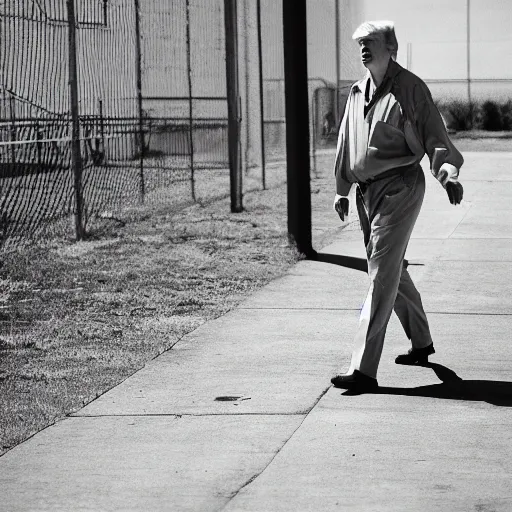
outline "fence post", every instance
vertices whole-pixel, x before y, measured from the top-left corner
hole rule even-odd
[[[138,112],[138,133],[140,153],[139,184],[139,199],[140,203],[143,203],[145,198],[145,183],[144,168],[145,146],[144,138],[143,115],[142,78],[142,64],[141,41],[140,18],[140,4],[139,0],[134,0],[135,13],[135,17],[136,71],[137,104]]]
[[[318,93],[319,89],[315,88],[313,92],[311,110],[312,121],[311,124],[312,129],[311,133],[312,145],[312,150],[313,172],[317,178],[317,141],[318,119]]]
[[[266,166],[265,143],[264,105],[263,73],[263,58],[262,37],[261,14],[261,0],[257,0],[257,27],[258,43],[259,65],[259,76],[260,98],[260,113],[261,147],[262,169],[262,187],[264,191],[266,188]]]
[[[237,0],[224,0],[225,29],[226,45],[226,74],[228,105],[228,132],[230,179],[231,205],[231,212],[236,213],[243,211],[242,196],[241,140],[240,134],[241,114],[238,73],[238,35],[237,26],[238,22],[237,13]]]
[[[75,212],[75,224],[76,238],[78,241],[84,238],[85,232],[83,221],[83,211],[84,207],[83,196],[82,173],[82,165],[80,135],[79,105],[78,92],[78,80],[76,46],[76,24],[74,0],[67,0],[68,32],[69,54],[69,86],[72,129],[71,154],[71,161],[74,174]]]
[[[338,126],[339,120],[339,95],[340,73],[340,54],[341,50],[340,39],[340,15],[339,0],[335,0],[335,44],[336,48],[335,55],[336,61],[335,65],[336,73],[336,87],[335,91],[334,112],[335,126]]]
[[[13,142],[17,139],[16,128],[16,119],[14,103],[14,98],[11,94],[9,98],[10,124],[11,124],[10,131],[10,141]],[[15,145],[11,143],[11,162],[14,167],[16,162],[16,158]]]
[[[104,26],[107,27],[108,25],[108,0],[103,0],[103,10]]]
[[[190,160],[190,171],[191,191],[191,195],[194,202],[196,201],[195,186],[195,176],[194,153],[193,126],[193,101],[192,78],[191,55],[191,35],[190,26],[191,22],[190,15],[190,0],[186,0],[186,39],[187,61],[188,98],[189,106],[189,138]]]
[[[100,131],[101,143],[101,150],[103,154],[103,160],[106,161],[106,154],[105,137],[104,116],[103,104],[103,100],[100,99],[99,102]]]
[[[39,120],[36,120],[35,126],[36,132],[36,138],[37,144],[36,142],[36,147],[38,166],[40,167],[42,164],[42,145],[40,141],[42,137],[41,138],[41,134]]]
[[[310,152],[308,93],[306,0],[283,0],[283,25],[285,92],[286,126],[287,170],[288,224],[288,232],[290,240],[296,243],[299,252],[309,257],[315,254],[312,247],[311,195],[310,182]]]

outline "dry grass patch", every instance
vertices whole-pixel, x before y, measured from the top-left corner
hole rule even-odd
[[[78,243],[57,241],[8,253],[3,256],[0,269],[0,448],[2,453],[59,418],[78,409],[140,369],[148,361],[174,345],[184,335],[210,319],[220,316],[234,307],[247,295],[285,272],[300,257],[288,243],[286,228],[286,186],[281,186],[264,192],[254,192],[245,196],[245,212],[238,214],[229,214],[229,201],[225,199],[205,205],[195,204],[177,212],[163,209],[127,215],[125,224],[115,223],[93,234],[90,240]]]
[[[300,257],[287,239],[286,184],[276,185],[275,179],[273,188],[266,191],[253,191],[244,197],[245,212],[231,215],[228,198],[192,205],[180,210],[160,207],[127,211],[121,219],[93,227],[89,240],[78,243],[54,241],[4,254],[0,269],[0,454],[56,420],[78,409],[131,375],[151,359],[171,348],[187,333],[232,309],[246,296],[287,271]],[[313,208],[329,214],[333,195],[332,154],[319,157],[319,172],[312,184]],[[333,232],[314,230],[314,244],[317,249],[332,239]],[[272,168],[272,172],[283,174],[283,169]]]

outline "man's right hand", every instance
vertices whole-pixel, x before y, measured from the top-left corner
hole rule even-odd
[[[344,222],[348,216],[349,208],[349,200],[347,196],[341,196],[337,194],[335,197],[333,207],[338,214],[342,222]]]

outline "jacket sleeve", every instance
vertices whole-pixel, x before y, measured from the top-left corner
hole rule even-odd
[[[441,166],[456,168],[457,174],[464,161],[463,157],[450,140],[443,120],[439,111],[434,103],[430,92],[425,83],[415,84],[414,97],[414,101],[415,123],[419,136],[430,162],[432,173],[437,176]]]
[[[348,196],[349,193],[353,184],[345,179],[343,178],[342,174],[339,170],[336,174],[336,194],[340,195],[341,196]]]
[[[346,179],[346,172],[345,167],[347,164],[347,142],[346,138],[347,124],[347,120],[352,90],[346,103],[344,112],[340,126],[338,136],[336,156],[334,167],[334,173],[336,181],[336,194],[347,197],[353,184]]]

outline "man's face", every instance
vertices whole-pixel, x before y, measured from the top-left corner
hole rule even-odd
[[[386,46],[383,34],[372,34],[359,39],[358,42],[361,52],[361,58],[362,62],[365,67],[387,63],[390,57],[390,53]]]

